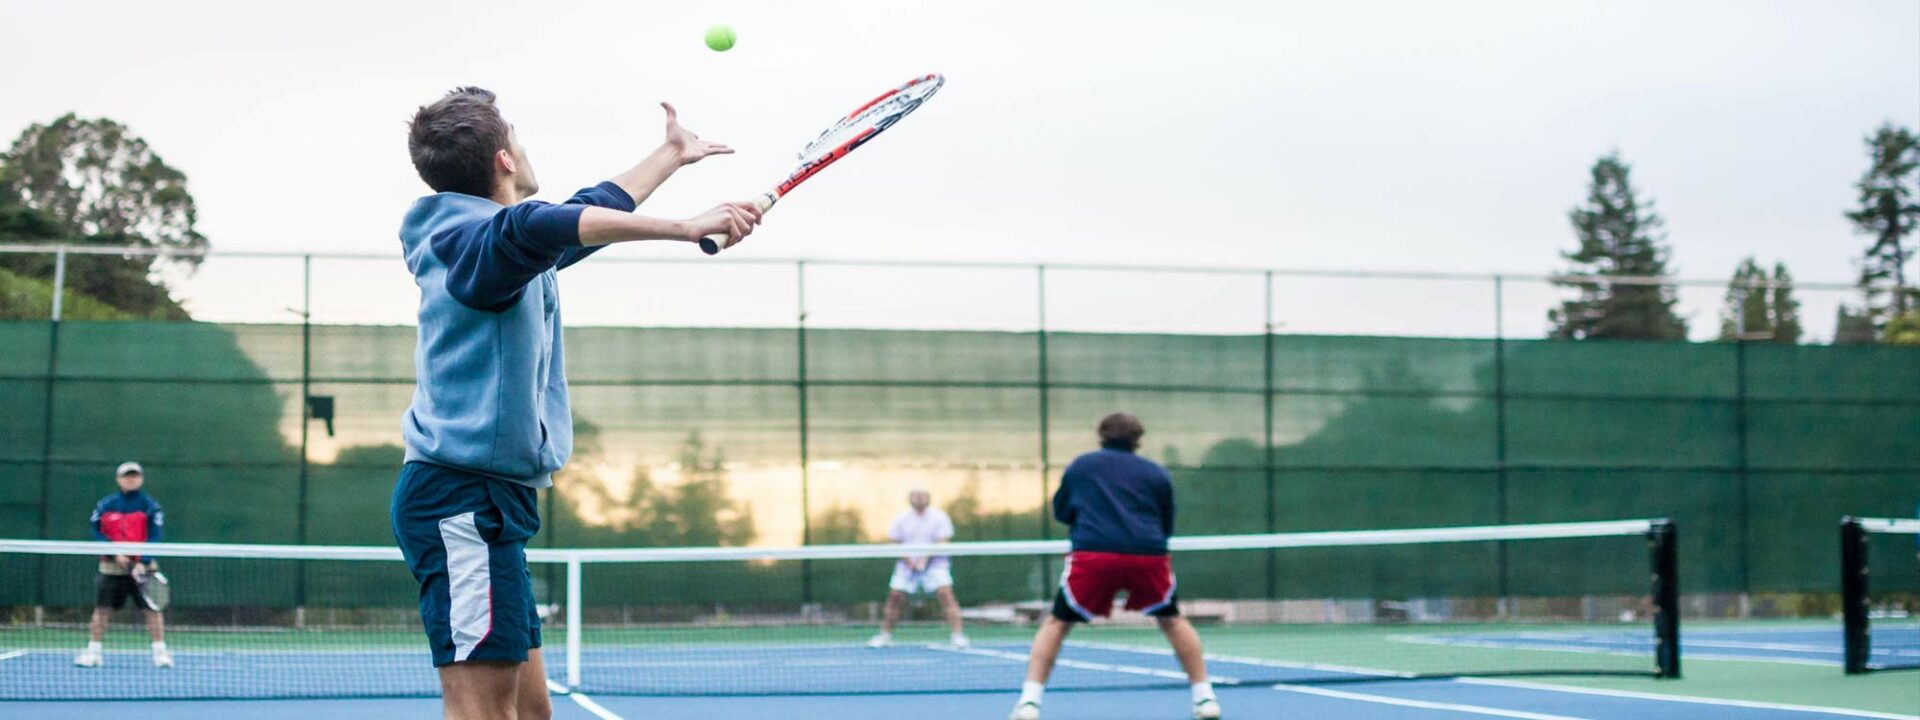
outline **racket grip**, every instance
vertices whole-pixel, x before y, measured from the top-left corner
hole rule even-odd
[[[723,233],[707,235],[699,241],[700,248],[705,254],[714,255],[731,246],[728,235]],[[778,197],[771,193],[764,193],[751,200],[759,211],[764,213],[774,205]]]

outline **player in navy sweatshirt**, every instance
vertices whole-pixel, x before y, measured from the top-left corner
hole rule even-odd
[[[1154,618],[1172,646],[1191,683],[1194,719],[1209,720],[1221,717],[1220,707],[1207,675],[1202,644],[1191,624],[1180,615],[1167,540],[1173,535],[1175,506],[1170,475],[1165,468],[1135,454],[1145,430],[1140,421],[1128,413],[1113,413],[1098,424],[1102,449],[1080,456],[1066,470],[1052,503],[1055,519],[1070,526],[1071,551],[1051,613],[1033,640],[1026,682],[1010,720],[1039,720],[1045,685],[1072,625],[1110,614],[1117,592],[1127,591],[1127,609],[1140,611]]]
[[[96,603],[89,627],[89,644],[74,660],[75,666],[98,668],[104,663],[103,642],[105,631],[113,613],[126,605],[129,599],[144,612],[151,640],[152,662],[156,667],[173,668],[174,661],[164,642],[164,622],[162,614],[145,607],[138,598],[138,576],[158,569],[153,557],[115,554],[102,556],[98,566]],[[159,503],[143,490],[144,470],[137,462],[125,462],[115,471],[118,491],[99,500],[90,517],[93,539],[105,542],[159,542],[163,536],[164,514]]]
[[[460,88],[418,111],[409,127],[408,150],[420,178],[436,192],[417,200],[404,217],[399,240],[420,293],[415,395],[401,423],[407,458],[395,487],[390,513],[395,539],[419,584],[422,622],[442,685],[445,718],[550,717],[538,615],[525,558],[525,545],[540,528],[535,490],[548,486],[572,451],[572,416],[566,379],[557,274],[608,243],[643,240],[696,241],[710,234],[725,234],[735,243],[759,223],[759,210],[750,202],[727,203],[685,221],[635,215],[635,208],[680,167],[731,149],[699,138],[679,125],[672,107],[667,105],[665,142],[634,167],[557,205],[529,200],[540,190],[528,155],[486,89]]]

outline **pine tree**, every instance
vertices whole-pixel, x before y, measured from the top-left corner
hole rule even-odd
[[[1738,265],[1729,283],[1722,315],[1719,339],[1723,341],[1734,341],[1759,337],[1771,337],[1772,333],[1766,272],[1749,256]]]
[[[1607,277],[1646,277],[1663,278],[1669,275],[1662,219],[1631,183],[1630,168],[1615,152],[1600,159],[1593,165],[1587,203],[1570,211],[1569,217],[1579,241],[1578,249],[1563,256],[1577,266],[1567,274],[1577,280],[1559,283],[1577,289],[1579,296],[1550,311],[1551,337],[1567,339],[1622,339],[1685,340],[1687,323],[1673,311],[1678,298],[1674,286],[1607,282]]]
[[[1723,341],[1754,340],[1784,344],[1796,344],[1803,332],[1799,317],[1799,302],[1793,295],[1792,279],[1783,263],[1776,263],[1772,277],[1751,257],[1739,263],[1729,284],[1722,313],[1719,339]]]
[[[1771,309],[1773,324],[1773,342],[1784,344],[1797,344],[1805,332],[1800,319],[1800,303],[1793,294],[1792,278],[1783,262],[1777,262],[1774,269]]]
[[[1878,333],[1891,318],[1903,315],[1920,304],[1914,290],[1907,285],[1905,264],[1912,251],[1907,242],[1920,224],[1920,204],[1915,201],[1915,171],[1920,165],[1920,139],[1911,130],[1886,123],[1865,139],[1872,163],[1856,184],[1859,194],[1859,206],[1846,214],[1858,233],[1873,238],[1862,258],[1859,284],[1864,296],[1862,310]]]

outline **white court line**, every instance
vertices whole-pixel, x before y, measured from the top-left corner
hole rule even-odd
[[[28,651],[24,650],[16,650],[10,652],[0,653],[0,661],[3,661],[26,655]]]
[[[1920,716],[1840,708],[1674,695],[1632,691],[1601,689],[1556,685],[1525,681],[1490,678],[1458,678],[1453,681],[1468,684],[1508,687],[1600,696],[1760,709],[1816,713],[1888,720],[1920,720]]]
[[[547,682],[550,692],[567,696],[576,704],[602,720],[624,720],[619,716],[608,710],[583,694],[570,691],[567,687],[549,678]]]
[[[1828,707],[1680,696],[1619,690],[1602,690],[1507,679],[1466,677],[1449,680],[1453,682],[1648,700],[1817,713],[1888,720],[1920,720],[1920,716]],[[1207,659],[1282,667],[1297,667],[1317,669],[1335,669],[1389,677],[1411,678],[1410,674],[1371,669],[1259,660],[1255,658],[1237,658],[1209,654]],[[1138,648],[1115,644],[1079,643],[1089,646],[1154,654],[1171,655],[1171,650],[1155,648]],[[1281,684],[1274,688],[1300,692],[1313,691],[1338,692],[1320,688]],[[1747,658],[1723,658],[1707,657],[1711,660],[1747,660]],[[1409,636],[1409,640],[1422,636]]]
[[[1186,673],[1145,667],[1081,661],[1064,658],[1057,658],[1055,663],[1056,667],[1066,667],[1097,671],[1139,675],[1187,681]],[[979,648],[962,648],[950,646],[930,645],[928,649],[1022,662],[1026,662],[1031,658],[1028,654]],[[1218,676],[1211,676],[1208,680],[1219,685],[1238,685],[1241,681],[1235,678]]]
[[[1389,678],[1413,678],[1416,674],[1401,672],[1334,664],[1274,660],[1241,656],[1208,653],[1203,656],[1208,660],[1262,667],[1344,673]],[[1075,641],[1067,644],[1073,646],[1165,656],[1175,655],[1170,648],[1141,647],[1112,643]]]
[[[1433,710],[1443,710],[1490,716],[1531,720],[1582,720],[1569,716],[1553,715],[1472,705],[1423,701],[1387,696],[1373,695],[1311,687],[1288,685],[1276,685],[1273,690],[1299,693],[1372,703]]]

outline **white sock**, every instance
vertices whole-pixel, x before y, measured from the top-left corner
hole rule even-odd
[[[166,651],[167,647],[164,641],[155,641],[151,643],[151,647],[154,652],[161,652]]]
[[[103,649],[103,643],[100,641],[89,641],[86,647],[86,652],[97,654],[101,653]]]
[[[1020,704],[1032,703],[1036,705],[1041,704],[1045,690],[1045,684],[1028,680],[1023,683]]]
[[[1210,680],[1192,684],[1191,686],[1193,702],[1197,704],[1204,700],[1215,698],[1214,690]]]

